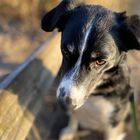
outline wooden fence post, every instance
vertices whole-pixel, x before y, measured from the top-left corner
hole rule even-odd
[[[0,85],[0,140],[25,140],[26,137],[38,112],[40,108],[43,97],[47,94],[47,92],[57,73],[60,66],[61,61],[60,48],[60,35],[58,34],[51,38],[53,39],[49,39],[48,43],[39,49],[23,64],[14,72],[9,75]]]

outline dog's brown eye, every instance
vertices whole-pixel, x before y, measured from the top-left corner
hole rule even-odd
[[[102,65],[106,63],[106,61],[101,59],[102,60],[96,60],[95,64],[96,62],[96,65]]]

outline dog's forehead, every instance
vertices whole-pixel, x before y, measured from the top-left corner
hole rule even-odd
[[[94,6],[89,5],[85,6],[81,6],[75,9],[71,12],[70,11],[70,16],[68,21],[62,34],[62,47],[64,43],[66,46],[67,44],[72,45],[74,45],[74,47],[81,47],[81,45],[79,45],[86,35],[87,32],[89,32],[89,37],[92,38],[92,43],[98,42],[102,36],[108,32],[115,22],[114,13],[105,8],[101,6]],[[90,28],[90,32],[89,30]]]

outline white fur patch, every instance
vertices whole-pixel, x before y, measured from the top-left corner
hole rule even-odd
[[[87,128],[95,130],[99,130],[103,131],[108,127],[108,123],[110,119],[110,117],[112,113],[114,110],[114,108],[111,103],[106,100],[102,97],[89,97],[87,101],[82,107],[75,111],[73,115],[75,115],[75,116],[78,120],[79,124],[85,128]]]

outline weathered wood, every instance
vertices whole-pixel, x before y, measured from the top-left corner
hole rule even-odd
[[[26,137],[39,110],[41,105],[42,100],[52,82],[56,75],[60,66],[61,61],[60,48],[59,39],[60,41],[60,35],[56,35],[52,38],[54,39],[49,39],[49,42],[39,49],[23,64],[0,84],[0,140],[24,140]]]

